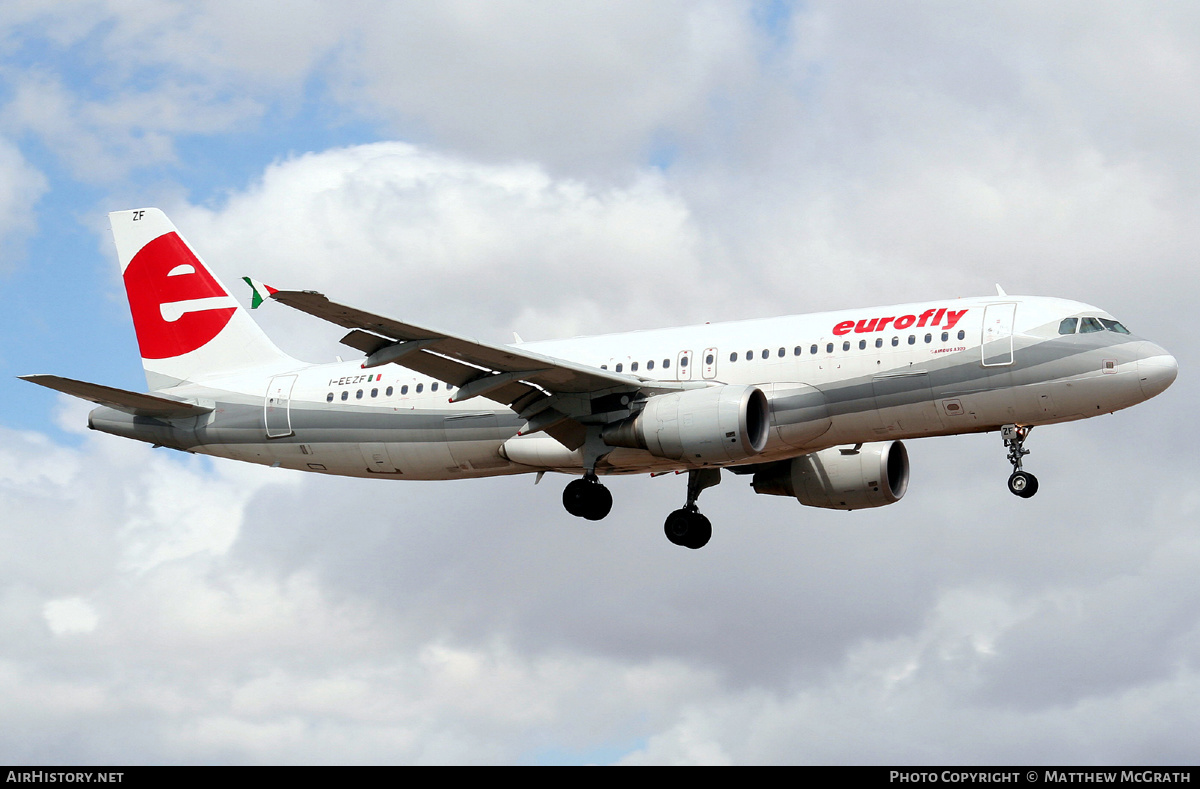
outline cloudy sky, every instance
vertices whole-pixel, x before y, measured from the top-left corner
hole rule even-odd
[[[1200,226],[1200,6],[1190,2],[527,2],[169,2],[165,0],[11,0],[0,7],[0,297],[0,763],[1195,763],[1200,757],[1200,477],[1194,320]],[[1006,492],[1007,462],[996,434],[909,442],[914,479],[902,503],[865,513],[825,512],[754,492],[733,477],[700,500],[716,531],[704,551],[683,551],[664,540],[661,519],[684,500],[682,477],[613,479],[614,511],[602,524],[578,522],[560,509],[561,478],[418,483],[341,480],[206,460],[85,431],[87,406],[14,379],[22,373],[57,373],[136,390],[145,387],[105,216],[109,210],[161,206],[227,283],[246,273],[277,285],[314,289],[390,315],[505,343],[517,330],[526,340],[994,292],[1063,296],[1099,305],[1180,358],[1180,380],[1161,397],[1123,413],[1034,431],[1027,463],[1042,485],[1028,502]],[[277,307],[256,313],[285,350],[315,362],[346,353],[332,327]]]

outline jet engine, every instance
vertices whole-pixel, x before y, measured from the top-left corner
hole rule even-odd
[[[608,445],[646,450],[655,456],[697,463],[721,463],[740,460],[758,454],[766,447],[769,428],[769,408],[766,396],[757,386],[722,385],[654,396],[646,400],[643,409],[636,415],[606,427],[601,436]]]
[[[906,492],[910,469],[907,451],[900,441],[863,444],[855,447],[834,447],[777,464],[755,473],[751,485],[758,494],[793,496],[805,505],[833,509],[851,510],[883,506],[899,501]]]

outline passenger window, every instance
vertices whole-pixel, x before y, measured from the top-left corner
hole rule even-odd
[[[780,347],[777,352],[777,356],[781,358],[785,357],[786,352],[784,347]]]
[[[608,368],[607,364],[603,364],[599,367],[604,370],[607,370]]]
[[[348,390],[344,390],[341,395],[341,400],[345,402],[348,398]]]
[[[619,373],[624,371],[623,370],[623,363],[618,363],[615,368],[615,371]]]
[[[865,339],[861,339],[859,343],[859,347],[860,351],[865,349],[867,344]]]
[[[729,360],[731,362],[736,362],[738,359],[738,353],[733,351],[730,355]]]
[[[810,353],[814,355],[818,353],[818,345],[814,344],[810,346]]]
[[[356,399],[362,399],[364,393],[362,389],[356,391]]]
[[[670,365],[670,360],[668,359],[664,359],[662,365],[664,369],[669,369]]]
[[[439,387],[439,383],[434,381],[431,385],[431,391],[437,391]]]
[[[914,335],[909,335],[908,340],[908,344],[913,345],[915,344],[916,340],[916,336]]]
[[[834,344],[832,343],[827,343],[826,349],[826,353],[832,354],[834,350]]]
[[[965,338],[965,331],[960,329],[956,337],[960,340],[964,340]]]
[[[769,349],[763,349],[762,354],[762,360],[763,358],[765,360],[769,358]]]
[[[385,391],[385,396],[389,397],[393,396],[394,390],[393,386],[388,386]]]
[[[883,338],[879,337],[881,338],[876,338],[875,343],[875,347],[880,349],[883,345]]]
[[[377,398],[378,394],[378,388],[373,388],[371,391],[371,397],[373,398]]]
[[[1058,331],[1059,335],[1072,335],[1076,333],[1078,323],[1078,319],[1074,317],[1062,319]]]
[[[631,363],[631,372],[636,372],[639,368],[639,363],[635,361]]]
[[[949,337],[949,336],[948,332],[942,332],[941,334],[941,338],[940,338],[942,342],[947,342]]]
[[[1090,333],[1102,331],[1105,329],[1097,318],[1091,317],[1085,317],[1080,319],[1080,326],[1079,333]]]
[[[802,355],[802,350],[801,346],[795,346],[794,351],[794,356],[798,356]]]
[[[924,342],[927,344],[931,343],[932,339],[932,335],[929,333],[927,333],[924,338]]]
[[[327,396],[327,402],[333,402],[334,398],[334,393],[330,392]]]
[[[647,363],[647,370],[653,370],[655,366],[655,364],[654,360],[649,360]]]
[[[892,341],[891,343],[893,347],[895,347],[899,345],[899,340],[898,336],[893,336]]]
[[[423,383],[420,383],[416,385],[416,393],[421,393],[423,390]]]
[[[401,390],[401,395],[407,395],[409,389],[408,385],[402,385]]]
[[[746,358],[748,361],[754,359],[754,353],[751,349],[746,352]]]

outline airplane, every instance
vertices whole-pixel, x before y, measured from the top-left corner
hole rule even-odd
[[[793,497],[806,506],[850,510],[894,504],[905,495],[911,471],[903,439],[1000,431],[1011,468],[1008,490],[1026,499],[1038,492],[1038,479],[1023,469],[1024,444],[1033,427],[1091,417],[1129,407],[1162,393],[1177,377],[1177,360],[1161,347],[1132,333],[1107,312],[1079,302],[1043,297],[997,295],[507,345],[493,344],[372,314],[306,290],[275,290],[248,279],[255,293],[349,330],[341,340],[363,357],[324,365],[301,362],[280,351],[159,209],[147,208],[110,213],[109,217],[149,390],[144,394],[47,374],[21,378],[96,403],[88,418],[89,428],[178,450],[297,470],[365,478],[435,480],[553,472],[577,476],[562,491],[568,513],[594,522],[609,514],[613,500],[602,475],[688,473],[685,505],[669,514],[663,528],[671,543],[696,550],[710,541],[713,526],[696,505],[700,492],[720,482],[722,470],[749,477],[754,493]]]

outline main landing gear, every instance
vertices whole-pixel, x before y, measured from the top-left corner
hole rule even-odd
[[[667,538],[674,544],[693,549],[701,548],[709,542],[712,532],[711,522],[699,512],[696,502],[702,490],[720,483],[720,469],[689,470],[687,501],[684,507],[674,511],[667,517],[664,528]],[[599,480],[593,472],[587,472],[582,479],[576,479],[568,483],[563,493],[563,505],[571,515],[594,521],[602,520],[611,510],[613,501],[611,493]]]
[[[1036,494],[1038,487],[1038,481],[1036,477],[1022,469],[1022,458],[1030,452],[1022,447],[1025,440],[1032,428],[1013,425],[1004,425],[1001,429],[1001,433],[1005,447],[1009,449],[1008,458],[1013,467],[1013,472],[1008,481],[1008,489],[1015,495],[1025,498],[1029,498]]]
[[[712,535],[712,529],[710,520],[699,512],[696,502],[702,490],[720,483],[720,469],[700,469],[688,471],[688,484],[687,501],[684,507],[674,511],[667,517],[664,527],[665,534],[671,543],[693,549],[699,549],[708,543]]]
[[[587,473],[583,478],[571,481],[563,491],[563,504],[567,511],[572,515],[594,521],[600,520],[607,516],[611,510],[613,501],[611,492],[600,482],[594,473]]]

